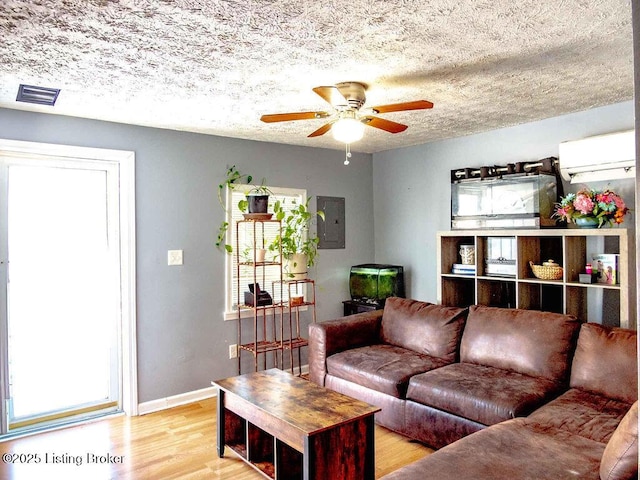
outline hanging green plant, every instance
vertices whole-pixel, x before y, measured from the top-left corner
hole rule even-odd
[[[226,235],[230,224],[225,220],[229,213],[224,200],[224,195],[225,189],[234,190],[237,185],[243,183],[250,184],[253,178],[251,175],[241,173],[234,164],[233,166],[227,168],[225,179],[223,182],[218,185],[218,198],[220,205],[225,213],[225,218],[219,227],[215,246],[229,253],[233,253],[233,247],[230,245],[225,243]],[[240,209],[244,211],[239,205]]]

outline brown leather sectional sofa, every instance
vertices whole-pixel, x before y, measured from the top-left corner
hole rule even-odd
[[[310,325],[309,378],[316,383],[381,407],[375,421],[382,425],[440,450],[417,462],[387,476],[385,480],[464,478],[483,479],[539,479],[588,478],[608,480],[637,477],[637,389],[638,385],[636,331],[580,323],[574,316],[545,312],[476,306],[465,309],[431,304],[408,299],[390,298],[382,311],[368,312]]]

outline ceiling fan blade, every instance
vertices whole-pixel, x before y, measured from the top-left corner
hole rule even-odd
[[[331,115],[327,112],[297,112],[293,113],[271,114],[262,115],[260,120],[267,123],[268,123],[299,120],[303,120],[325,118]]]
[[[433,103],[425,100],[416,101],[400,103],[370,107],[376,113],[385,113],[401,111],[424,109],[428,109],[433,108]]]
[[[368,116],[361,119],[364,124],[372,127],[384,130],[391,133],[399,133],[405,131],[409,126],[402,124],[384,119],[377,117]]]
[[[324,125],[308,135],[309,138],[323,135],[328,132],[331,128],[334,122],[331,122]]]
[[[347,100],[337,87],[333,86],[320,86],[312,89],[312,90],[330,104],[334,106],[348,106],[349,104]]]

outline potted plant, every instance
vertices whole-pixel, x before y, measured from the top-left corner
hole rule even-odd
[[[297,279],[306,278],[307,268],[315,264],[319,239],[316,235],[311,236],[309,226],[316,215],[324,220],[324,211],[319,211],[314,214],[309,209],[309,197],[304,204],[293,202],[293,207],[289,212],[285,211],[283,203],[279,200],[274,203],[274,212],[276,219],[282,222],[281,232],[268,247],[271,252],[281,252],[284,265],[285,275],[289,278]]]
[[[258,247],[254,247],[246,246],[240,254],[240,258],[242,262],[249,263],[254,263],[259,264],[265,262],[265,260],[267,249],[262,248]]]
[[[267,214],[269,202],[269,197],[272,193],[266,185],[265,187],[265,180],[263,177],[261,185],[252,187],[248,192],[245,192],[246,198],[247,199],[239,201],[238,206],[241,211],[251,214]]]
[[[622,198],[614,192],[608,189],[602,191],[590,189],[587,186],[576,193],[570,193],[564,197],[556,207],[553,217],[571,223],[575,223],[579,226],[585,228],[599,228],[605,225],[622,224],[625,215],[629,212],[629,210]]]
[[[231,245],[225,243],[226,235],[229,225],[229,223],[225,220],[228,213],[223,196],[224,197],[225,188],[234,191],[236,184],[243,180],[249,183],[253,180],[251,175],[243,174],[237,169],[235,165],[227,168],[225,180],[218,185],[218,192],[217,192],[219,203],[225,213],[225,217],[219,227],[216,243],[216,248],[223,249],[228,253],[232,253],[233,249]]]
[[[245,193],[246,198],[238,202],[238,207],[240,211],[252,214],[256,213],[261,214],[267,213],[269,195],[273,193],[265,185],[265,179],[263,178],[261,184],[253,187]],[[226,216],[228,212],[225,204],[224,197],[225,188],[231,190],[235,190],[236,186],[243,183],[250,184],[254,178],[250,175],[242,173],[233,165],[227,168],[225,180],[218,185],[218,200]],[[225,218],[220,224],[217,236],[216,247],[220,249],[224,249],[227,253],[232,253],[234,248],[230,245],[225,243],[226,235],[229,225]]]

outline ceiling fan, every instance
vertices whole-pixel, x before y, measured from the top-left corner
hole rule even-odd
[[[348,144],[352,143],[362,138],[365,126],[377,128],[394,134],[405,131],[409,126],[378,117],[373,115],[401,111],[425,109],[433,108],[433,103],[425,100],[421,100],[370,107],[360,110],[366,100],[365,94],[366,86],[358,82],[344,82],[331,86],[321,86],[313,88],[313,91],[334,107],[332,111],[320,111],[268,114],[262,116],[260,120],[267,123],[287,121],[329,118],[328,122],[307,136],[314,137],[323,135],[331,130],[335,139]]]

